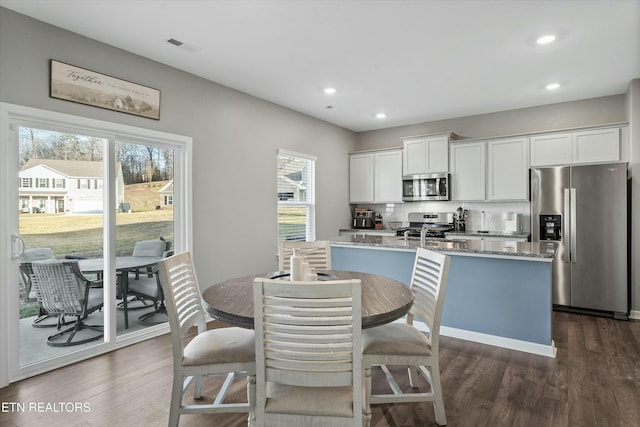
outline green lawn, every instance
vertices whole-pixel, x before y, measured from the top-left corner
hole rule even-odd
[[[43,247],[50,247],[58,257],[70,254],[82,254],[90,256],[101,256],[103,252],[103,215],[32,214],[21,214],[20,219],[20,234],[24,241],[26,248]],[[116,214],[116,255],[130,255],[136,241],[157,239],[162,237],[168,240],[173,240],[173,210],[156,210],[142,212],[120,213]]]
[[[278,223],[279,241],[290,239],[295,236],[304,236],[306,232],[306,208],[298,206],[280,206],[278,213]]]

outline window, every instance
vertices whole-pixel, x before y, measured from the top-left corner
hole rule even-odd
[[[38,178],[37,181],[37,187],[40,188],[47,188],[48,186],[48,179],[44,178]]]
[[[31,186],[31,178],[21,178],[21,187],[26,188],[30,188]]]
[[[315,156],[279,150],[277,157],[278,166],[277,177],[278,221],[278,235],[279,241],[292,240],[311,241],[315,240],[315,164],[316,160]]]
[[[54,179],[55,187],[56,188],[65,188],[65,180],[63,179]]]

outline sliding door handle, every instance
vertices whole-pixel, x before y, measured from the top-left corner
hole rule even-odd
[[[20,236],[16,234],[12,234],[11,237],[11,256],[12,260],[19,259],[22,254],[24,251],[25,245],[23,240]]]

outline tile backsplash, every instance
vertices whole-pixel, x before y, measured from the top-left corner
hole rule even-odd
[[[402,221],[404,226],[408,225],[408,213],[413,212],[455,212],[459,206],[469,211],[467,226],[467,231],[476,231],[482,229],[482,212],[485,211],[485,228],[489,231],[503,231],[505,214],[512,213],[522,215],[522,232],[530,232],[530,202],[409,202],[405,203],[385,204],[366,204],[352,205],[352,207],[361,207],[368,208],[382,215],[384,228],[388,228],[388,221]]]

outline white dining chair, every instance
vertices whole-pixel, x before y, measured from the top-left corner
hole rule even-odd
[[[174,427],[178,425],[181,414],[242,412],[249,412],[248,422],[251,426],[255,394],[255,335],[253,331],[236,327],[222,328],[207,330],[197,277],[190,252],[184,252],[164,259],[158,263],[160,282],[163,289],[172,338],[174,375],[173,381],[169,421],[168,425]],[[222,375],[226,377],[213,403],[186,405],[182,402],[184,393],[195,378],[194,399],[202,398],[204,377],[210,375]],[[247,376],[247,392],[248,402],[234,403],[224,403],[225,397],[235,378],[244,372]],[[197,329],[197,335],[187,342],[186,334],[195,325]]]
[[[417,248],[411,287],[414,297],[414,303],[407,317],[406,323],[391,323],[363,331],[363,363],[365,372],[366,394],[365,398],[366,412],[370,416],[370,404],[432,401],[434,407],[436,422],[440,425],[447,425],[440,378],[439,359],[439,342],[440,324],[450,262],[449,256],[422,248]],[[408,366],[410,385],[414,388],[418,388],[418,372],[425,378],[431,388],[427,393],[403,392],[386,365],[393,366]],[[371,389],[372,366],[380,366],[392,392],[388,394],[372,394]],[[414,318],[423,322],[428,328],[428,333],[424,333],[413,326]]]
[[[290,259],[293,253],[293,249],[299,249],[300,255],[304,256],[309,265],[317,270],[331,270],[331,254],[330,241],[281,241],[279,244],[279,271],[285,271],[290,270]]]
[[[361,290],[360,280],[296,282],[258,278],[254,282],[254,316],[256,336],[256,422],[259,427],[352,426],[368,425],[368,420],[363,417],[363,383],[361,359]]]

